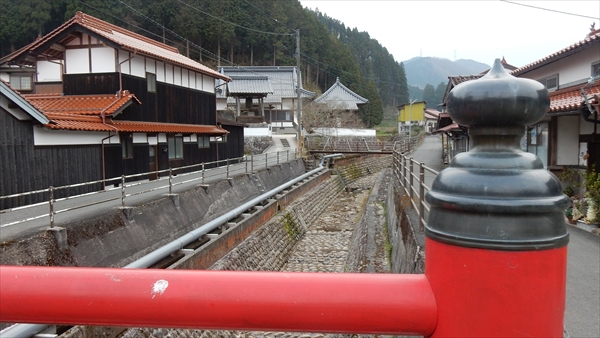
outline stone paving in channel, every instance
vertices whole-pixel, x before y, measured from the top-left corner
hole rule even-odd
[[[342,192],[309,227],[304,238],[298,243],[282,271],[307,272],[326,272],[331,273],[354,272],[359,271],[348,271],[347,263],[349,250],[353,250],[352,243],[352,237],[356,227],[359,223],[363,210],[367,210],[366,206],[373,186],[379,174],[374,174],[359,179],[350,185],[350,189],[357,189],[350,192]],[[312,333],[269,332],[239,332],[237,337],[246,338],[280,337],[285,338],[322,338],[359,337],[354,335],[347,335]],[[374,256],[366,259],[373,261],[376,267],[374,272],[381,273],[389,272],[389,264],[383,248],[385,240],[382,228],[383,224],[369,224],[380,230],[376,240],[377,245],[382,244],[380,248]],[[379,216],[383,215],[383,208],[379,203],[383,198],[377,197],[375,208]],[[380,191],[372,192],[378,196],[386,190],[385,184],[380,184]],[[375,337],[361,335],[360,337]],[[366,266],[367,262],[361,264]]]

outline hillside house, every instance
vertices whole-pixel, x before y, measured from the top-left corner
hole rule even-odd
[[[226,89],[217,90],[217,110],[221,116],[230,116],[238,121],[248,123],[263,123],[279,130],[295,133],[294,129],[298,124],[297,108],[298,104],[298,73],[296,67],[290,66],[253,66],[235,67],[219,67],[218,71],[224,77],[233,81],[224,83],[228,80],[219,81],[218,87]],[[312,99],[317,95],[302,88],[300,80],[300,99]]]
[[[416,101],[410,103],[401,105],[397,107],[399,112],[398,119],[398,132],[402,135],[407,134],[411,130],[411,126],[415,125],[422,126],[425,120],[425,115],[426,101]]]
[[[512,71],[513,76],[532,79],[536,80],[544,84],[549,91],[551,103],[549,111],[545,118],[536,125],[528,127],[527,136],[523,143],[523,148],[537,155],[548,169],[555,171],[570,167],[586,166],[600,171],[600,136],[598,135],[600,82],[600,30],[591,29],[585,38],[557,52]]]
[[[108,23],[78,11],[73,18],[34,42],[0,59],[0,122],[3,126],[0,136],[0,171],[0,196],[56,186],[99,180],[193,164],[243,156],[243,126],[233,121],[216,120],[216,81],[228,82],[230,78],[180,54],[177,49]],[[92,188],[81,188],[75,193],[80,193]]]

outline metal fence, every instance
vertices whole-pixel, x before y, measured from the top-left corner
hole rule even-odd
[[[419,227],[420,231],[424,231],[424,227],[426,223],[426,216],[429,212],[430,208],[429,204],[425,200],[425,196],[426,192],[431,190],[431,181],[428,186],[425,180],[426,172],[432,173],[435,178],[439,172],[426,166],[422,162],[418,162],[413,159],[406,156],[401,151],[394,151],[393,155],[392,166],[393,175],[396,180],[410,199],[411,204],[418,214],[419,220]]]
[[[411,138],[405,138],[394,141],[380,141],[373,137],[309,137],[306,139],[305,146],[309,151],[314,153],[323,152],[383,152],[390,153],[395,150],[402,152],[410,152],[423,140],[424,132],[419,135]]]
[[[4,196],[0,196],[0,201],[18,198],[39,194],[46,197],[47,201],[0,210],[0,215],[46,204],[50,207],[48,213],[37,215],[0,224],[0,228],[46,217],[49,217],[50,227],[54,227],[54,219],[56,215],[78,209],[120,199],[121,207],[125,208],[127,199],[133,196],[145,194],[159,190],[164,190],[171,195],[175,186],[193,182],[198,182],[203,185],[207,181],[222,178],[227,179],[234,176],[253,172],[257,169],[261,169],[298,159],[296,152],[287,150],[278,152],[268,153],[210,162],[162,170],[81,183],[56,187],[51,186],[46,189],[37,190]],[[64,191],[81,186],[90,186],[105,187],[104,189],[88,193],[56,199],[57,192]],[[100,195],[91,202],[81,202],[58,210],[56,202],[71,200],[92,195]],[[109,193],[120,189],[120,194]],[[156,177],[154,181],[147,178]]]

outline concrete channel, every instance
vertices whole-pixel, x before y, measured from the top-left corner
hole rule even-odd
[[[308,271],[355,271],[356,267],[349,270],[346,256],[351,245],[349,241],[354,232],[351,226],[339,231],[332,227],[312,229],[312,225],[323,213],[326,224],[332,223],[326,219],[331,212],[322,212],[333,203],[340,209],[339,214],[354,215],[356,222],[372,183],[360,185],[368,177],[377,177],[377,173],[391,164],[390,155],[367,158],[357,157],[343,167],[330,170],[325,170],[310,176],[260,204],[250,208],[238,217],[212,230],[173,254],[153,264],[152,268],[185,269],[213,269],[278,271],[294,269],[293,265],[283,268],[287,263],[298,259],[293,253],[305,238],[336,234],[323,249],[329,254],[322,252],[315,257],[330,262],[332,249],[341,249],[337,254],[337,269],[319,268]],[[48,242],[38,250],[35,255],[23,255],[24,251],[30,250],[40,238],[13,242],[4,245],[2,253],[2,264],[28,263],[27,265],[48,265],[50,256],[61,256],[62,261],[54,265],[89,266],[125,266],[141,256],[150,249],[138,251],[134,253],[119,251],[118,247],[127,247],[124,242],[136,236],[135,232],[141,226],[152,228],[152,232],[161,233],[165,225],[159,226],[150,222],[158,206],[174,208],[177,214],[189,213],[189,200],[205,195],[220,195],[208,206],[198,208],[197,202],[191,206],[202,210],[202,219],[206,219],[207,214],[216,214],[215,203],[222,210],[225,202],[233,196],[250,191],[249,184],[266,188],[271,180],[271,185],[298,171],[298,163],[292,163],[234,180],[228,180],[224,188],[222,183],[196,189],[187,196],[183,193],[177,207],[169,197],[160,202],[137,207],[130,220],[118,213],[107,215],[101,220],[92,220],[87,224],[70,224],[68,249],[53,248]],[[66,327],[51,327],[46,330],[51,336],[72,337],[88,337],[93,336],[116,337],[124,336],[147,337],[169,336],[174,337],[230,337],[242,336],[240,332],[219,332],[195,330],[149,330],[89,327],[76,326],[65,331]],[[167,224],[167,229],[181,218],[176,214]],[[115,222],[115,218],[120,218],[120,226],[108,227],[105,223]],[[323,243],[321,238],[305,252],[310,252]],[[145,240],[152,240],[147,231],[141,231],[141,237]],[[352,212],[348,212],[349,205],[358,201]],[[247,337],[262,336],[261,334],[243,333]],[[156,249],[164,240],[150,246]],[[337,219],[338,226],[354,222],[341,222]],[[235,188],[242,191],[235,193],[227,192]],[[50,238],[41,234],[42,239],[51,242]],[[290,173],[279,173],[285,169],[289,167]],[[98,227],[95,232],[89,233],[93,227]],[[263,333],[269,337],[277,333]],[[83,236],[82,231],[88,236],[82,241]],[[110,241],[119,241],[111,246]],[[156,221],[165,219],[160,216]]]

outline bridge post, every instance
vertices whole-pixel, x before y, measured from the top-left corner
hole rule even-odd
[[[549,109],[549,96],[544,86],[533,80],[514,78],[504,70],[498,59],[490,71],[481,79],[460,84],[448,95],[448,112],[456,123],[468,126],[472,147],[469,152],[459,154],[452,159],[451,165],[437,176],[426,198],[431,207],[426,228],[426,252],[425,273],[434,291],[438,308],[438,323],[432,337],[454,336],[491,337],[533,336],[540,337],[562,337],[565,305],[566,263],[568,237],[563,214],[569,200],[562,192],[560,181],[544,168],[542,162],[534,155],[520,150],[520,142],[526,127],[539,121]]]

